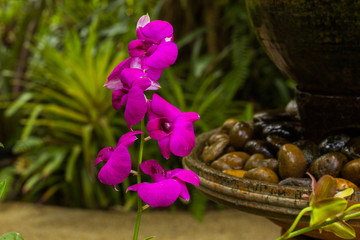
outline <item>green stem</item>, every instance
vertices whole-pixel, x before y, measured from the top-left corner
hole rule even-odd
[[[143,210],[142,209],[142,204],[143,204],[141,199],[138,195],[137,197],[137,204],[138,202],[137,211],[137,216],[134,231],[133,240],[137,240],[138,238],[138,234],[140,226],[141,216]],[[137,183],[141,183],[140,164],[142,163],[144,144],[144,134],[141,134],[141,138],[140,145],[138,161],[137,170],[138,173],[137,178]],[[144,122],[144,118],[141,122],[141,131],[144,132],[145,128]]]
[[[280,240],[287,239],[290,237],[288,237],[292,231],[293,231],[303,215],[307,212],[311,211],[312,209],[312,207],[307,207],[301,210],[301,211],[296,218],[293,223],[290,227],[281,237],[276,240]]]

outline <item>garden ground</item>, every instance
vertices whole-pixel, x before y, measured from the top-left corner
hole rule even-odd
[[[121,210],[113,210],[109,211],[76,209],[72,209],[54,206],[48,206],[25,203],[11,202],[9,203],[0,203],[0,235],[6,232],[15,231],[21,233],[25,240],[106,240],[110,239],[123,240],[127,240],[132,239],[132,233],[136,216],[136,212],[125,212]],[[202,222],[197,221],[190,213],[182,211],[164,211],[154,210],[143,213],[140,229],[139,239],[144,239],[150,236],[154,236],[159,240],[231,240],[235,239],[240,240],[273,240],[280,236],[280,228],[265,218],[231,209],[215,210],[207,211]]]

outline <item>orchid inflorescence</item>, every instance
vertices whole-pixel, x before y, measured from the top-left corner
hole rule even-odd
[[[182,112],[157,94],[153,94],[152,100],[148,99],[144,92],[150,90],[154,91],[160,88],[158,81],[164,69],[175,63],[178,54],[178,50],[173,38],[173,29],[170,23],[161,20],[151,21],[148,15],[144,15],[138,20],[136,32],[137,38],[129,43],[128,48],[130,57],[119,64],[108,77],[105,87],[112,90],[112,105],[117,111],[125,105],[124,116],[129,132],[120,137],[116,147],[106,147],[100,151],[94,165],[105,162],[98,174],[98,178],[103,184],[112,185],[116,190],[116,185],[121,183],[129,176],[132,171],[131,157],[128,149],[137,139],[137,135],[142,134],[141,139],[144,143],[144,117],[148,117],[146,128],[150,138],[158,141],[159,148],[164,158],[169,159],[172,154],[181,157],[187,156],[195,145],[195,137],[193,123],[199,119],[199,115],[194,112]],[[164,170],[156,160],[143,161],[139,158],[139,169],[152,178],[153,183],[141,182],[129,187],[127,191],[136,191],[142,200],[151,207],[166,207],[172,204],[179,196],[187,201],[190,197],[186,185],[188,183],[199,186],[199,177],[191,171],[184,169]],[[132,127],[141,122],[142,126],[141,131],[133,130]]]

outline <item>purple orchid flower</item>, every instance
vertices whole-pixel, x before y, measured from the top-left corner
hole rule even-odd
[[[149,79],[155,82],[160,78],[163,69],[168,67],[175,62],[178,54],[178,50],[173,37],[173,29],[170,23],[159,20],[151,22],[148,15],[144,15],[138,20],[137,27],[137,39],[130,42],[128,47],[130,58],[123,61],[115,68],[111,75],[119,75],[124,69],[131,68],[139,69],[145,73]],[[109,76],[109,81],[111,80]]]
[[[147,125],[147,130],[151,138],[158,141],[159,147],[162,154],[167,160],[169,158],[171,153],[177,156],[183,157],[189,155],[195,144],[195,136],[193,127],[193,123],[199,119],[199,115],[194,112],[187,112],[181,113],[181,111],[156,94],[153,94],[153,100],[148,100],[148,113],[149,121]]]
[[[100,162],[105,161],[105,165],[101,169],[98,174],[98,178],[103,184],[112,185],[115,189],[115,185],[120,183],[124,181],[126,177],[130,174],[131,170],[131,160],[130,155],[127,148],[132,145],[137,138],[135,135],[144,133],[140,131],[132,131],[123,135],[119,140],[116,148],[112,147],[106,147],[100,151],[95,162],[95,165],[99,164]]]
[[[188,201],[190,197],[189,193],[186,186],[186,182],[198,186],[200,181],[198,176],[190,170],[180,169],[175,169],[170,171],[166,171],[154,160],[148,160],[140,164],[142,171],[146,174],[150,175],[154,183],[149,183],[145,182],[136,184],[129,187],[126,191],[137,191],[140,197],[145,203],[154,208],[157,207],[166,207],[172,204],[179,197],[183,198],[183,199]]]
[[[165,21],[158,20],[150,22],[150,19],[148,15],[143,15],[139,20],[137,26],[137,40],[130,42],[128,47],[130,56],[135,57],[144,57],[144,64],[150,68],[161,69],[167,68],[175,62],[178,54],[178,50],[176,44],[172,41],[174,41],[173,33],[173,29],[171,24]]]
[[[143,92],[147,90],[156,90],[161,87],[157,83],[150,80],[141,70],[133,68],[125,68],[121,72],[114,70],[111,74],[108,81],[105,85],[107,88],[115,90],[112,95],[112,102],[114,109],[119,110],[126,103],[125,112],[125,120],[129,128],[141,121],[144,117],[147,110],[146,98]]]

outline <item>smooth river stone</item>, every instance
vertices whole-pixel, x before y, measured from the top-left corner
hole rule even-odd
[[[270,143],[264,140],[249,140],[244,146],[244,151],[250,154],[258,153],[262,154],[265,158],[274,158],[276,154],[276,148]]]
[[[280,149],[278,153],[279,169],[279,174],[282,180],[283,179],[291,177],[295,178],[299,178],[303,177],[306,171],[307,165],[306,159],[300,148],[292,144],[284,144]]]
[[[209,163],[213,161],[221,155],[229,144],[229,139],[222,139],[208,146],[205,146],[201,155],[201,158],[205,163]]]
[[[242,149],[245,143],[252,138],[253,132],[252,126],[245,122],[237,122],[232,128],[229,134],[230,140],[230,144],[236,148],[238,149]]]
[[[332,153],[327,153],[323,155],[318,158],[311,164],[309,168],[309,172],[317,179],[321,178],[322,176],[327,174],[328,175],[335,177],[335,178],[340,176],[340,173],[343,167],[347,161],[347,157],[343,154],[339,152],[334,152]]]
[[[278,171],[278,160],[274,158],[269,158],[271,159],[261,159],[251,160],[249,159],[246,163],[244,167],[244,170],[249,170],[255,168],[263,167],[268,168],[276,172]]]
[[[223,124],[221,128],[221,132],[228,134],[229,134],[234,125],[238,122],[240,122],[236,119],[234,118],[230,118],[226,120]]]
[[[324,153],[333,152],[340,152],[341,150],[346,144],[350,139],[350,138],[348,135],[344,134],[337,134],[335,135],[331,135],[327,137],[322,141],[320,142],[319,147],[320,151],[324,154]]]
[[[227,164],[230,168],[224,168],[227,169],[242,169],[246,161],[249,159],[250,155],[244,152],[231,152],[223,155],[212,163],[211,166],[217,166],[214,168],[220,169],[217,167],[221,166],[225,166],[221,163],[223,163]],[[222,169],[220,170],[225,170],[223,169]],[[220,164],[218,163],[221,162]]]
[[[346,163],[341,172],[341,174],[342,178],[346,179],[352,182],[358,186],[360,186],[360,158],[347,162],[349,163]]]
[[[255,168],[250,170],[245,173],[243,177],[247,179],[249,179],[263,181],[271,183],[278,183],[279,181],[279,179],[276,173],[270,169],[263,167],[259,167],[261,168]]]

